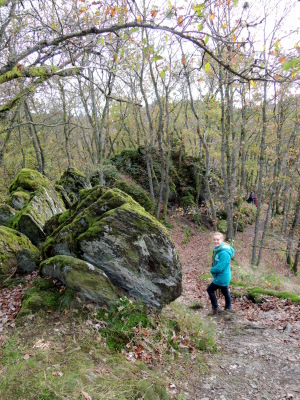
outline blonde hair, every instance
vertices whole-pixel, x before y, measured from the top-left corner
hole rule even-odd
[[[221,238],[224,242],[224,235],[220,232],[216,231],[215,233],[214,231],[213,237],[217,236],[221,237]]]

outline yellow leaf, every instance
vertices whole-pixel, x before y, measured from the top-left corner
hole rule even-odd
[[[233,42],[237,41],[236,40],[236,36],[237,35],[233,34]]]
[[[211,21],[214,19],[215,15],[213,12],[210,16],[209,20],[210,18],[210,22]]]
[[[142,19],[143,18],[139,15],[137,18],[137,21],[140,23]]]
[[[297,73],[294,73],[291,75],[292,79],[295,79],[297,75]]]
[[[185,64],[186,60],[183,58],[182,57],[181,63],[184,64]]]
[[[204,68],[206,72],[209,72],[210,70],[210,64],[208,63],[207,62]]]
[[[157,14],[158,11],[154,9],[155,10],[151,10],[151,14],[152,18],[155,18]]]
[[[284,63],[286,61],[286,57],[283,56],[279,58],[279,62],[282,63]]]
[[[251,85],[254,87],[256,87],[256,83],[252,80],[250,80]]]
[[[275,79],[278,80],[282,77],[279,75],[275,75]]]

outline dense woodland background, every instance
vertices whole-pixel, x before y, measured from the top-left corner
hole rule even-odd
[[[289,265],[296,274],[300,252],[299,219],[300,215],[299,114],[299,93],[300,47],[297,41],[298,26],[296,18],[300,4],[296,1],[252,1],[224,0],[199,2],[107,1],[72,0],[64,1],[0,0],[0,170],[0,183],[2,202],[6,196],[8,186],[17,172],[23,167],[36,169],[55,182],[70,165],[90,176],[95,171],[101,185],[122,158],[122,170],[140,182],[149,193],[152,203],[151,212],[158,218],[165,219],[168,204],[194,208],[202,205],[209,210],[212,226],[225,216],[228,225],[227,240],[233,240],[238,227],[239,214],[251,190],[258,198],[251,264],[258,265],[261,260],[265,234],[270,224],[280,240]],[[181,166],[192,165],[192,181],[180,186],[180,197],[170,202],[172,193],[181,179]],[[132,164],[133,157],[140,157],[145,167],[142,183],[140,170]],[[258,228],[263,222],[264,228],[262,237],[258,235]]]

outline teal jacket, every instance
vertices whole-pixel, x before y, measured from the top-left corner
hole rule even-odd
[[[234,249],[228,244],[223,242],[220,246],[214,248],[213,264],[210,271],[213,276],[213,283],[217,285],[224,286],[228,286],[230,282],[231,278],[230,263],[232,257],[234,257]]]

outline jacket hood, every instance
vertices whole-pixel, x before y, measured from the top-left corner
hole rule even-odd
[[[231,258],[234,257],[234,251],[233,247],[232,247],[227,243],[222,242],[220,246],[214,248],[214,253],[216,254],[221,251],[225,251],[229,254]]]

